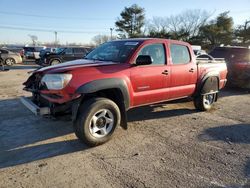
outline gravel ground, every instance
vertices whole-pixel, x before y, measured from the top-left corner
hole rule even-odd
[[[74,135],[71,121],[66,118],[58,120],[36,117],[20,103],[19,96],[30,95],[22,90],[22,84],[28,77],[27,73],[35,66],[27,65],[14,66],[10,71],[0,72],[0,187],[84,187],[165,187],[185,187],[189,188],[196,187],[250,187],[250,92],[245,90],[227,89],[221,92],[219,100],[215,105],[213,110],[209,112],[197,112],[194,108],[193,103],[188,100],[148,106],[135,109],[129,111],[129,129],[125,131],[121,127],[117,130],[112,140],[105,144],[94,148],[90,148],[81,143]]]

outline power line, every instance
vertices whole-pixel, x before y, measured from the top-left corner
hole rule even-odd
[[[23,27],[19,26],[21,27],[13,26],[0,26],[0,28],[5,29],[17,30],[32,31],[47,32],[54,32],[56,31],[62,33],[76,33],[74,34],[78,33],[87,34],[102,33],[110,33],[107,31],[81,31],[65,30],[52,29],[48,29],[32,28]]]
[[[71,20],[80,20],[91,21],[96,20],[94,21],[101,20],[99,21],[108,20],[115,20],[112,18],[92,18],[76,17],[67,17],[51,16],[41,15],[31,14],[16,12],[12,12],[0,11],[0,14],[13,15],[22,16],[31,17],[42,18],[57,19],[61,19],[66,20],[64,19]]]

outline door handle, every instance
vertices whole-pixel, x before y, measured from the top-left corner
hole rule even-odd
[[[188,71],[190,72],[194,72],[194,68],[192,68]]]
[[[162,74],[167,75],[168,75],[168,70],[164,70],[162,73]]]

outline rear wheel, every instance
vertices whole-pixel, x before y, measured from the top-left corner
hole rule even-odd
[[[15,59],[11,58],[7,58],[5,61],[5,64],[9,66],[11,66],[16,63]]]
[[[76,120],[74,123],[74,128],[76,136],[81,140],[88,145],[92,146],[96,146],[104,143],[110,140],[116,128],[120,123],[120,111],[118,106],[112,101],[108,99],[104,98],[92,98],[85,102],[80,106],[79,112]]]
[[[215,92],[214,94],[210,94],[200,95],[194,98],[194,104],[196,108],[197,109],[203,111],[207,111],[211,109],[216,97],[216,96]]]

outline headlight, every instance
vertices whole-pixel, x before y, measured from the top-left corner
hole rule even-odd
[[[63,89],[69,82],[71,80],[72,76],[71,74],[45,74],[42,79],[41,82],[45,84],[46,84],[46,85],[48,89],[57,90]]]

